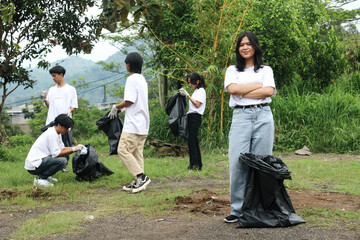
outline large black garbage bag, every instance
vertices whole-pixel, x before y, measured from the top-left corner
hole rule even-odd
[[[178,91],[169,99],[167,105],[165,109],[166,112],[169,117],[169,121],[168,121],[170,128],[171,131],[174,136],[178,136],[182,137],[186,139],[187,138],[186,133],[187,129],[186,110],[186,97],[181,95]]]
[[[283,183],[284,179],[291,179],[291,175],[285,163],[280,159],[270,155],[266,156],[256,155],[249,153],[241,154],[239,161],[249,166],[249,170],[247,179],[244,202],[239,220],[238,228],[269,227],[285,227],[300,224],[305,222],[301,217],[296,214],[292,204]]]
[[[108,140],[110,148],[109,155],[113,155],[118,153],[117,152],[118,143],[120,139],[123,127],[122,121],[121,121],[119,117],[113,118],[115,119],[110,119],[108,116],[109,112],[107,112],[105,116],[96,121],[96,125],[97,125],[99,130],[101,130],[108,136]]]
[[[102,162],[98,160],[98,156],[97,153],[93,147],[89,144],[87,146],[86,144],[87,150],[87,154],[82,155],[80,151],[76,152],[72,160],[72,163],[73,171],[76,175],[76,180],[81,181],[90,181],[95,179],[101,176],[114,174],[113,173],[113,172],[106,167]]]
[[[67,134],[61,135],[62,139],[63,142],[65,147],[70,147],[75,146],[75,143],[73,138],[71,134],[70,133],[70,132],[65,133]],[[55,122],[53,121],[51,122],[47,125],[42,127],[41,130],[43,132],[44,132],[49,128],[55,126]]]

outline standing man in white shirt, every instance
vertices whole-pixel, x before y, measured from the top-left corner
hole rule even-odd
[[[50,176],[54,175],[57,172],[65,167],[67,163],[67,160],[64,156],[68,155],[76,151],[80,151],[85,145],[79,144],[74,147],[65,147],[62,141],[61,136],[67,133],[74,124],[73,120],[65,114],[61,114],[55,118],[55,126],[48,128],[45,132],[41,134],[32,146],[29,152],[25,161],[25,168],[30,174],[37,175],[34,179],[34,185],[46,187],[53,186],[53,182],[57,182],[58,180]]]
[[[135,178],[135,180],[129,184],[123,186],[123,190],[135,193],[145,190],[147,186],[151,181],[146,175],[144,171],[144,167],[143,150],[146,138],[149,131],[150,119],[149,119],[148,96],[148,86],[145,79],[141,73],[143,62],[141,55],[135,52],[132,52],[127,55],[125,62],[127,70],[130,74],[126,81],[124,93],[124,101],[119,104],[113,106],[109,114],[110,119],[117,117],[118,109],[124,110],[126,108],[123,128],[120,140],[118,146],[118,154],[122,162],[127,169]]]
[[[57,65],[50,69],[49,71],[56,85],[50,88],[48,93],[43,90],[41,94],[44,100],[45,105],[48,107],[48,111],[47,115],[46,124],[47,125],[53,121],[60,114],[67,114],[71,118],[73,113],[78,107],[78,102],[76,89],[70,85],[65,82],[64,77],[66,70],[61,66]],[[69,132],[62,137],[65,146],[70,147],[74,145],[68,143],[73,141]],[[63,170],[66,171],[67,164]],[[67,161],[69,158],[67,155]]]
[[[77,93],[75,88],[65,82],[64,77],[66,70],[61,66],[57,65],[50,69],[49,71],[56,85],[50,88],[48,93],[45,91],[42,92],[42,96],[44,97],[44,103],[48,108],[48,112],[46,121],[46,125],[53,121],[59,114],[66,114],[70,117],[72,117],[72,112],[74,112],[78,107]]]

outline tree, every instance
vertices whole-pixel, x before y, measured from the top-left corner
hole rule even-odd
[[[355,19],[359,16],[356,11],[351,14],[344,10],[339,11],[348,16],[333,22],[334,10],[329,8],[329,1],[307,0],[270,0],[266,1],[248,0],[230,0],[222,1],[204,0],[180,1],[162,1],[161,8],[161,23],[145,14],[139,20],[132,22],[127,18],[125,26],[141,24],[139,35],[157,39],[154,61],[158,61],[158,72],[162,71],[167,76],[181,81],[190,71],[196,71],[206,76],[208,101],[207,105],[208,115],[203,122],[208,125],[208,135],[207,142],[214,142],[226,135],[228,127],[223,128],[223,124],[229,124],[231,113],[224,105],[227,100],[223,85],[225,71],[228,66],[235,63],[234,50],[238,34],[242,31],[247,30],[254,31],[259,38],[263,48],[265,63],[274,69],[275,79],[278,88],[294,84],[294,76],[301,76],[300,81],[313,81],[310,85],[315,88],[306,91],[317,91],[331,83],[330,75],[339,76],[346,68],[343,45],[331,26],[346,22],[350,19]],[[126,16],[133,9],[141,9],[138,5],[141,1],[133,1]],[[176,81],[170,86],[174,89],[179,87]],[[333,63],[340,63],[332,68],[328,65]],[[321,54],[313,53],[321,47]],[[311,79],[307,79],[308,76],[316,76]],[[348,1],[333,1],[337,2],[350,2]],[[328,41],[324,46],[323,41]],[[321,68],[316,65],[321,63]],[[313,71],[317,68],[322,70]],[[301,67],[307,65],[306,69]]]
[[[0,114],[3,110],[5,101],[7,97],[16,89],[22,85],[24,89],[33,87],[35,80],[29,78],[29,71],[22,67],[23,60],[41,59],[49,53],[54,45],[61,45],[69,55],[82,52],[90,53],[93,46],[93,42],[97,40],[101,32],[102,25],[100,20],[84,15],[87,8],[95,6],[96,0],[61,0],[57,1],[39,0],[0,0],[0,86],[2,90],[2,97],[0,105]],[[9,143],[0,123],[0,143]],[[37,66],[41,68],[45,68],[49,65],[45,60],[41,60]]]

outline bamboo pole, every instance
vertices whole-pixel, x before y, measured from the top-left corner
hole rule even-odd
[[[233,46],[236,40],[236,38],[243,24],[243,21],[246,14],[249,6],[251,2],[251,0],[249,0],[246,8],[239,25],[230,48],[229,50],[229,54],[226,61],[225,68],[227,68],[230,57],[230,55],[232,51]],[[220,134],[221,132],[220,138],[221,143],[222,141],[222,137],[223,123],[223,119],[224,101],[224,85],[225,73],[223,77],[222,90],[221,101],[220,124]]]

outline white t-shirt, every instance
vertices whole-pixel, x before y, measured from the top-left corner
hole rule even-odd
[[[192,113],[197,113],[201,115],[203,115],[203,114],[205,110],[206,102],[206,92],[204,88],[197,88],[199,89],[195,89],[195,90],[191,96],[193,99],[201,103],[203,103],[197,108],[189,99],[189,109],[187,113],[187,114]]]
[[[225,81],[224,83],[225,91],[228,92],[227,89],[228,86],[233,83],[240,84],[261,83],[265,87],[271,86],[275,88],[275,83],[272,69],[268,66],[264,66],[255,72],[254,71],[254,67],[245,68],[243,72],[238,72],[236,66],[232,65],[227,68],[225,76]],[[242,98],[239,96],[230,94],[230,98],[229,105],[232,109],[233,108],[238,105],[242,106],[249,105],[268,103],[272,101],[270,97],[267,97],[262,99],[258,99]],[[277,95],[275,89],[273,96]]]
[[[148,86],[146,81],[142,74],[134,73],[128,77],[125,85],[124,96],[124,101],[129,101],[133,103],[131,106],[126,108],[123,128],[122,132],[132,133],[140,135],[147,135],[149,131],[150,119],[149,120],[148,97]]]
[[[25,161],[25,169],[29,170],[33,170],[41,164],[43,158],[48,156],[57,157],[64,148],[65,147],[62,141],[61,134],[56,133],[55,127],[49,127],[45,132],[41,134],[32,146],[29,152]]]
[[[63,87],[59,88],[57,85],[50,88],[46,98],[49,102],[49,107],[47,116],[46,125],[50,123],[52,121],[60,114],[66,114],[68,110],[72,107],[73,108],[78,108],[78,102],[76,90],[74,87],[67,84],[66,83]]]

